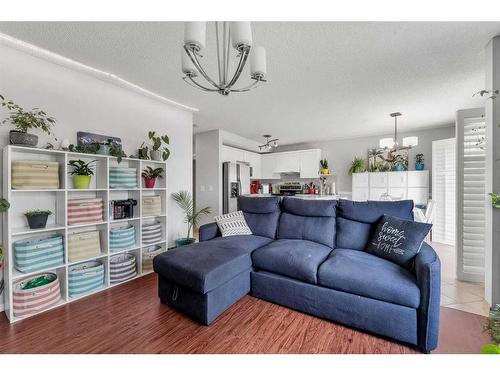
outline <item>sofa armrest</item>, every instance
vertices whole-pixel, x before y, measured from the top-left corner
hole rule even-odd
[[[424,242],[415,260],[415,270],[417,282],[421,295],[420,305],[418,311],[418,334],[419,346],[423,351],[428,352],[432,351],[437,347],[439,330],[440,302],[441,276],[441,266],[439,257],[431,246]]]
[[[221,234],[218,227],[216,223],[214,222],[215,223],[210,223],[200,226],[199,231],[199,240],[200,242],[210,240],[217,237],[221,236]]]

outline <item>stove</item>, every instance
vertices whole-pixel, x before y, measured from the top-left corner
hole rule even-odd
[[[300,182],[285,182],[279,186],[279,195],[292,196],[294,195],[302,192],[302,186]]]

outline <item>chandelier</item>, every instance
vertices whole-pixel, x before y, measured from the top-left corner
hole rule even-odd
[[[215,31],[217,50],[218,79],[212,79],[202,66],[201,61],[202,57],[201,53],[206,43],[206,22],[185,22],[184,29],[184,42],[182,50],[182,71],[185,75],[182,79],[192,86],[208,92],[216,92],[225,96],[232,92],[246,92],[265,82],[266,68],[266,50],[262,47],[252,47],[252,35],[250,22],[215,22]],[[254,81],[246,86],[239,88],[234,87],[239,78],[248,59],[250,59],[250,78]],[[229,68],[231,45],[237,51],[236,55],[239,60],[231,77]],[[195,79],[201,75],[206,82],[202,84]]]
[[[394,138],[386,138],[380,139],[379,144],[380,148],[390,149],[392,151],[404,150],[408,150],[413,147],[418,145],[418,137],[414,136],[410,137],[404,137],[402,140],[402,147],[398,140],[398,123],[397,118],[403,115],[399,112],[394,112],[389,115],[394,118]]]
[[[271,138],[272,136],[267,134],[262,136],[265,138],[265,142],[264,144],[259,146],[259,150],[262,152],[270,152],[273,148],[277,148],[279,139],[278,138],[272,139]]]

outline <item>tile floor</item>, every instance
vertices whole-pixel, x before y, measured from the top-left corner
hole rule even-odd
[[[489,310],[489,306],[484,299],[484,285],[480,283],[465,282],[457,280],[455,276],[456,268],[455,248],[453,246],[432,242],[431,244],[438,254],[441,260],[442,272],[441,305],[447,307],[480,315],[488,316]]]

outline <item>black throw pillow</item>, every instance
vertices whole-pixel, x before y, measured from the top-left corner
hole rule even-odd
[[[428,224],[405,220],[385,214],[379,221],[375,230],[369,241],[366,251],[379,257],[386,259],[402,266],[408,269],[412,269],[414,259],[420,250],[423,241],[432,227],[432,224]]]

